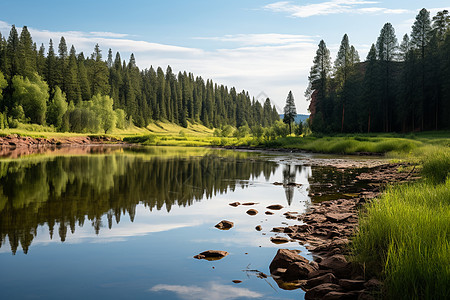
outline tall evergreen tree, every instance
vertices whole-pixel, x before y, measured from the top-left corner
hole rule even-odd
[[[22,29],[17,47],[18,67],[18,74],[27,77],[31,78],[36,70],[36,57],[34,54],[32,37],[25,25]]]
[[[284,108],[284,115],[283,122],[289,125],[289,134],[293,133],[292,132],[292,124],[295,120],[295,118],[297,114],[294,99],[292,92],[293,91],[289,91],[286,101],[286,104]]]
[[[377,52],[378,58],[381,62],[384,73],[384,82],[382,86],[382,92],[383,122],[383,127],[385,132],[390,131],[392,124],[393,93],[392,88],[392,81],[393,77],[392,70],[392,65],[397,55],[397,46],[398,48],[397,40],[394,29],[391,23],[386,23],[381,30],[380,35],[377,40]]]
[[[67,68],[65,73],[66,75],[65,83],[66,87],[66,93],[68,102],[72,101],[76,104],[82,101],[80,85],[78,79],[78,69],[77,65],[76,52],[74,46],[72,45],[69,56]]]
[[[319,112],[322,112],[322,117],[329,117],[323,115],[324,108],[326,104],[327,90],[328,80],[330,75],[331,69],[331,63],[330,52],[326,46],[325,42],[321,40],[318,47],[308,79],[309,83],[308,87],[305,93],[305,95],[310,102],[309,109],[311,113],[311,121],[317,116]]]
[[[428,11],[424,7],[416,17],[416,19],[413,25],[411,35],[411,41],[412,47],[418,50],[420,54],[421,78],[421,101],[420,105],[421,117],[421,129],[424,130],[424,119],[426,92],[425,93],[426,77],[425,61],[426,49],[428,44],[430,40],[432,35],[430,15]]]
[[[49,48],[46,61],[46,69],[44,77],[48,84],[51,92],[53,91],[57,84],[57,63],[53,45],[52,39],[50,39],[49,44]]]
[[[14,25],[13,24],[7,41],[6,50],[6,62],[5,64],[6,66],[4,75],[11,81],[12,77],[18,74],[19,64],[19,57],[18,53],[19,41],[19,37],[16,29]]]

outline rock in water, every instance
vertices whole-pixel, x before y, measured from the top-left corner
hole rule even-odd
[[[287,238],[283,237],[271,237],[270,239],[272,243],[277,244],[281,244],[289,242],[289,240]]]
[[[234,203],[229,203],[230,206],[236,207],[240,205],[240,202],[232,202]]]
[[[234,223],[230,221],[224,220],[222,220],[222,221],[215,225],[215,227],[221,230],[227,230],[231,229],[234,225]]]
[[[203,259],[211,261],[218,260],[222,259],[223,258],[229,254],[229,253],[225,251],[215,250],[207,250],[195,256],[194,257],[194,258],[199,259]]]
[[[258,211],[254,209],[250,209],[246,212],[248,215],[253,215],[251,216],[258,214]]]
[[[276,204],[274,205],[267,206],[267,209],[275,210],[279,210],[285,207],[281,206],[283,205]]]
[[[272,273],[279,268],[286,269],[290,266],[289,265],[295,262],[303,262],[308,263],[307,259],[299,255],[300,251],[297,250],[279,249],[276,254],[269,267],[270,272]]]

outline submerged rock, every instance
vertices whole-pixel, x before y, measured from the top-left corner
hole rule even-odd
[[[208,250],[194,256],[194,258],[199,259],[203,259],[211,261],[218,260],[222,259],[223,258],[229,254],[229,253],[225,251],[215,250]]]
[[[233,283],[238,284],[243,282],[240,280],[232,280]]]
[[[222,220],[222,221],[215,225],[215,227],[221,230],[227,230],[231,229],[234,225],[234,223],[230,221],[224,220]]]

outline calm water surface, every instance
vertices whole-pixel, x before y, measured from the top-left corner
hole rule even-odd
[[[260,278],[254,270],[269,274],[268,267],[278,248],[300,249],[305,257],[311,259],[305,248],[296,243],[277,245],[270,242],[272,227],[299,222],[285,219],[282,214],[288,211],[304,212],[311,202],[311,195],[321,196],[324,189],[351,181],[353,175],[326,168],[304,166],[284,157],[253,152],[239,152],[205,149],[92,147],[61,150],[16,158],[0,158],[0,299],[265,299],[302,299],[305,293],[300,289],[288,291],[280,288],[272,278]],[[195,260],[193,256],[208,249],[228,251],[230,255],[218,261]],[[233,221],[235,227],[227,231],[218,230],[213,226],[223,219]],[[285,208],[270,216],[265,215],[265,207],[272,204],[282,204]],[[254,206],[231,207],[229,202],[257,202]],[[294,182],[302,185],[297,187],[277,186],[274,182]],[[255,217],[245,213],[250,207],[260,211]],[[264,229],[260,232],[254,229],[258,224]],[[241,284],[234,284],[231,280],[242,280]]]

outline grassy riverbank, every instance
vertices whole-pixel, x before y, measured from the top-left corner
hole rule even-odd
[[[367,275],[376,275],[384,280],[384,298],[389,299],[448,299],[450,295],[450,154],[449,148],[437,147],[428,147],[426,150],[422,149],[421,163],[423,179],[419,182],[406,185],[394,186],[389,187],[380,198],[375,200],[368,204],[360,219],[359,229],[353,241],[353,247],[354,259],[365,265]]]

